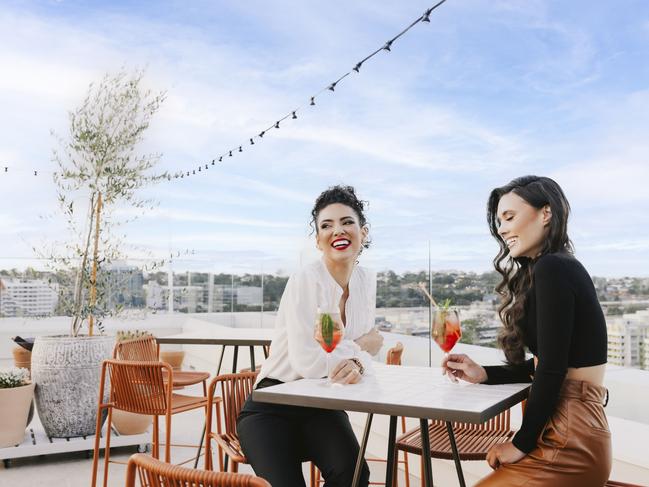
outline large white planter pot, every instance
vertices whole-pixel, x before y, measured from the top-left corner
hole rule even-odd
[[[103,336],[83,337],[53,336],[36,338],[32,353],[32,381],[36,384],[35,395],[38,414],[46,433],[51,437],[75,437],[95,434],[101,366],[102,361],[111,357],[115,337]],[[106,396],[103,401],[108,401],[109,386],[107,382],[105,390]]]
[[[121,410],[113,409],[112,416],[112,424],[120,435],[132,435],[145,433],[152,424],[152,416],[144,415]]]
[[[12,388],[0,388],[0,448],[14,446],[23,442],[28,419],[28,415],[34,392],[34,382],[23,386]]]

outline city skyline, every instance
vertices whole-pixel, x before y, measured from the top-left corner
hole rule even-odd
[[[649,71],[643,61],[649,53],[649,6],[639,1],[623,2],[627,8],[584,2],[448,1],[431,15],[431,23],[419,25],[335,89],[319,97],[316,108],[300,110],[298,121],[287,120],[262,143],[199,177],[164,182],[144,193],[160,203],[124,229],[129,254],[135,259],[195,251],[177,258],[174,269],[193,270],[209,267],[216,272],[289,272],[317,256],[307,222],[316,194],[333,183],[351,183],[368,202],[373,247],[362,256],[362,263],[378,270],[417,271],[428,268],[429,241],[433,270],[489,271],[497,248],[485,224],[485,202],[490,189],[528,172],[554,177],[564,188],[573,208],[570,230],[578,256],[594,277],[649,276],[649,205],[646,131],[649,127]],[[40,266],[32,251],[59,236],[63,219],[56,216],[51,153],[56,144],[49,130],[66,135],[67,112],[80,103],[89,83],[98,81],[105,72],[146,66],[145,82],[154,90],[166,90],[169,96],[147,135],[142,151],[162,152],[161,170],[191,169],[251,135],[305,100],[420,15],[431,2],[333,2],[329,4],[198,2],[187,6],[164,1],[155,9],[125,3],[8,2],[0,14],[0,61],[8,68],[0,81],[0,100],[7,115],[0,120],[0,246],[0,268]]]

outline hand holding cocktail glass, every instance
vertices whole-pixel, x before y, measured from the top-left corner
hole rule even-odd
[[[314,337],[326,353],[327,373],[328,383],[332,383],[331,378],[330,355],[343,338],[344,330],[340,313],[338,310],[328,310],[318,308],[314,333]]]
[[[458,311],[450,306],[449,299],[440,307],[427,289],[424,283],[420,283],[419,287],[429,299],[434,309],[432,320],[431,336],[433,340],[442,350],[445,353],[444,364],[448,361],[450,351],[462,336]],[[456,380],[452,373],[447,373],[455,382]]]

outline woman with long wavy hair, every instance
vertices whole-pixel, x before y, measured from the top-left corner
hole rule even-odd
[[[532,382],[531,388],[521,427],[511,441],[493,446],[486,459],[494,471],[475,485],[480,487],[511,486],[595,487],[604,485],[611,470],[611,438],[604,410],[608,396],[603,384],[607,354],[606,323],[590,276],[574,255],[567,228],[570,206],[560,186],[548,177],[524,176],[493,190],[488,200],[487,217],[491,233],[501,246],[493,265],[503,278],[497,289],[502,298],[499,313],[504,325],[498,340],[506,358],[506,366],[480,366],[464,354],[452,354],[443,360],[444,372],[454,380],[460,379],[474,383],[494,384]],[[533,357],[526,360],[525,347],[532,353]]]

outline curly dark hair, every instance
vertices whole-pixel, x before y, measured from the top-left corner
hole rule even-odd
[[[502,280],[495,289],[502,298],[498,311],[504,326],[499,335],[498,340],[509,364],[523,363],[525,356],[522,327],[520,321],[524,314],[526,297],[532,285],[532,275],[534,264],[539,257],[532,259],[524,257],[511,258],[506,244],[498,232],[498,220],[497,209],[501,197],[511,192],[519,196],[536,209],[541,209],[549,204],[551,211],[551,217],[548,234],[544,242],[539,256],[549,253],[574,253],[573,246],[567,232],[567,226],[570,210],[570,205],[563,191],[555,181],[547,177],[531,176],[525,176],[514,179],[506,185],[492,190],[487,203],[487,220],[491,234],[498,241],[500,249],[493,262],[496,271],[502,276]]]
[[[312,233],[318,233],[317,220],[320,211],[331,204],[339,203],[347,206],[353,209],[358,217],[360,227],[369,226],[367,219],[364,212],[369,205],[368,201],[360,200],[356,195],[354,187],[342,185],[335,185],[322,192],[318,197],[311,211],[311,218],[310,225],[312,229]],[[363,243],[363,247],[369,248],[371,242],[368,236]]]

